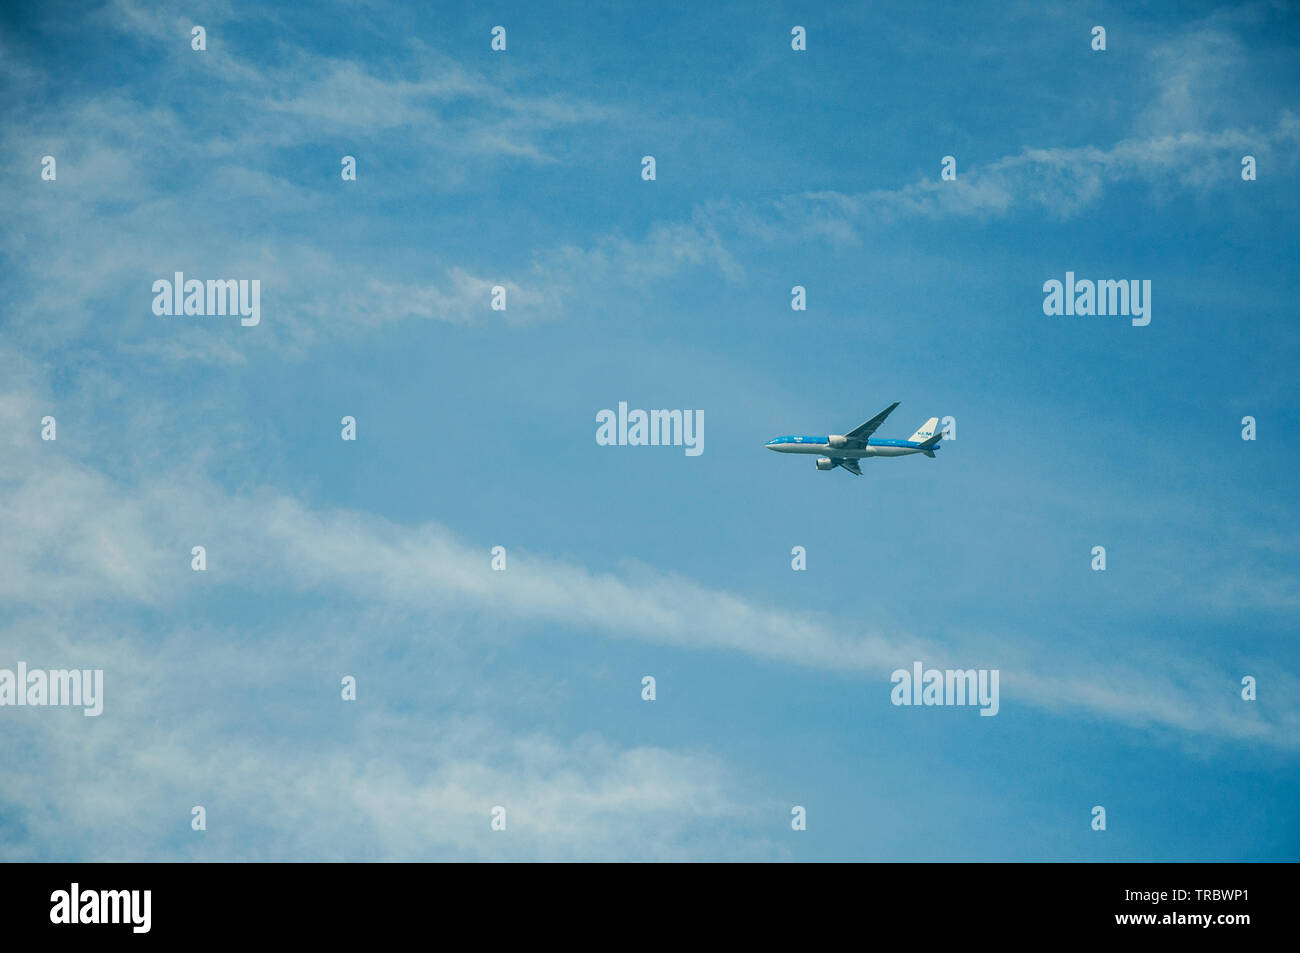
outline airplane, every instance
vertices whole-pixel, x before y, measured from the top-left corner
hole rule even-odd
[[[944,434],[938,428],[938,417],[931,417],[907,440],[874,438],[870,437],[900,403],[896,401],[886,409],[847,434],[823,436],[782,436],[769,441],[764,445],[769,449],[781,453],[826,454],[816,459],[817,470],[830,470],[840,467],[855,475],[863,475],[858,460],[873,457],[892,457],[921,453],[933,459]]]

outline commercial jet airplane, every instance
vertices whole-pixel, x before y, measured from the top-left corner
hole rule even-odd
[[[768,441],[765,445],[768,449],[784,453],[827,454],[816,459],[817,470],[830,470],[838,466],[856,475],[862,475],[858,460],[871,457],[891,457],[922,453],[933,459],[943,434],[938,429],[938,417],[929,418],[909,439],[879,439],[870,437],[899,404],[895,402],[876,416],[845,435],[813,436],[784,436]]]

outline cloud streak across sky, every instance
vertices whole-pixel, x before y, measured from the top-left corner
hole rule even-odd
[[[1038,322],[1039,243],[1059,259],[1138,256],[1104,226],[1119,214],[1171,218],[1168,246],[1193,274],[1220,256],[1215,210],[1244,217],[1239,157],[1256,154],[1281,212],[1296,210],[1292,177],[1300,126],[1279,79],[1251,62],[1251,17],[1155,20],[1159,43],[1124,52],[1151,25],[1112,20],[1113,64],[1132,94],[1102,122],[1084,110],[1093,143],[1041,120],[965,149],[923,135],[879,146],[909,157],[880,174],[801,101],[802,83],[837,93],[813,46],[784,84],[769,81],[786,60],[760,52],[726,70],[732,103],[720,106],[716,75],[640,77],[658,96],[584,72],[582,53],[539,43],[547,25],[515,10],[506,58],[487,53],[486,24],[392,35],[400,8],[343,4],[353,29],[315,35],[278,15],[218,4],[199,14],[119,0],[78,25],[131,51],[113,82],[103,59],[61,70],[57,42],[70,27],[40,18],[4,36],[3,268],[11,293],[0,354],[0,662],[104,667],[106,715],[10,710],[0,755],[31,767],[0,780],[0,855],[8,859],[787,859],[808,848],[789,838],[789,806],[808,799],[840,820],[810,856],[900,856],[879,818],[895,816],[911,764],[925,764],[937,798],[1013,778],[1027,825],[1110,798],[1141,801],[1130,748],[1167,770],[1256,771],[1266,803],[1284,803],[1300,732],[1295,651],[1280,639],[1300,603],[1293,495],[1277,482],[1290,453],[1234,470],[1237,419],[1253,411],[1276,442],[1295,421],[1265,360],[1284,365],[1297,339],[1269,306],[1295,289],[1285,276],[1188,287],[1186,299],[1227,300],[1260,321],[1239,329],[1275,341],[1271,356],[1212,345],[1213,319],[1184,306],[1163,275],[1150,339],[1069,338],[958,283],[999,247]],[[946,459],[883,462],[854,486],[750,452],[789,420],[867,417],[897,394],[964,421]],[[938,667],[998,667],[1015,754],[995,732],[966,742],[989,759],[987,779],[949,753],[937,724],[888,721],[889,673],[918,659]],[[593,411],[623,398],[705,408],[716,438],[689,478],[658,457],[598,453],[587,433]],[[262,279],[264,323],[250,333],[225,319],[160,319],[149,311],[151,281],[177,272]],[[1117,839],[1122,855],[1229,853],[1157,824]],[[1164,402],[1213,357],[1255,370],[1249,386]],[[1084,553],[1102,536],[1113,562],[1101,582],[1062,574],[1059,552]],[[1036,759],[1093,745],[1107,753],[1052,788]],[[967,801],[914,801],[893,828],[917,832]],[[1188,471],[1185,441],[1152,441],[1153,420],[1217,448]],[[762,162],[799,166],[800,139],[814,174],[773,186]],[[949,839],[955,857],[1004,856],[1005,846],[971,837]],[[1273,248],[1295,247],[1274,209],[1253,234]],[[811,285],[811,321],[788,323],[789,286]],[[1099,396],[1014,378],[1040,373],[1098,384]],[[1095,847],[1062,838],[1030,857],[1088,856]],[[666,694],[652,706],[637,698],[639,676],[655,669]],[[357,412],[363,433],[355,448],[336,439],[340,415]],[[595,700],[611,681],[625,686],[634,715]],[[214,822],[201,839],[188,828],[190,806],[205,803]],[[793,543],[813,551],[806,581],[787,569]],[[727,188],[704,188],[694,175],[731,162]],[[1024,37],[1076,29],[1045,12]],[[508,840],[487,827],[493,804],[510,807]],[[656,718],[677,695],[699,724]],[[1265,685],[1255,707],[1238,697],[1245,671]],[[343,673],[359,674],[355,707],[337,700]],[[1051,95],[1070,96],[1066,68],[1043,75]],[[639,157],[658,152],[660,180],[640,182]],[[208,28],[208,53],[189,50],[191,19]],[[1299,838],[1287,827],[1268,849],[1292,857]],[[937,178],[944,152],[958,152],[958,181]],[[358,156],[358,181],[339,181],[340,156]],[[508,545],[509,571],[491,571],[488,549]],[[190,572],[190,546],[207,546],[209,571]],[[58,156],[57,182],[39,180],[43,154]],[[58,416],[59,440],[40,440],[43,415]],[[948,324],[928,324],[931,299],[953,312]],[[1022,426],[1054,451],[1027,455]],[[822,764],[799,761],[820,745],[839,746]],[[510,296],[504,315],[487,304],[498,283]],[[736,164],[738,141],[769,147]],[[322,438],[285,435],[305,418]],[[795,700],[806,684],[828,709]],[[1146,377],[1123,390],[1131,359]],[[831,103],[857,124],[857,103]]]

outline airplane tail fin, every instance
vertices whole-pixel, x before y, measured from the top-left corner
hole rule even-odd
[[[923,449],[922,451],[927,457],[931,458],[935,458],[935,452],[931,449]]]
[[[942,436],[938,427],[939,419],[936,417],[930,417],[908,440],[914,443],[932,443],[934,436]]]

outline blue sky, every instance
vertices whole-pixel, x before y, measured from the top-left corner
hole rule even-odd
[[[742,860],[1298,860],[1297,450],[1297,32],[1294,6],[1265,4],[749,5],[666,6],[650,15],[576,4],[408,7],[345,2],[313,15],[226,4],[119,3],[6,12],[0,39],[0,264],[7,306],[0,318],[0,664],[105,669],[105,712],[0,708],[0,857],[11,860],[737,859]],[[847,431],[897,399],[901,405],[879,435],[904,438],[931,414],[958,421],[940,457],[866,462],[861,479],[762,449],[773,435]],[[914,662],[1001,671],[1001,712],[892,706],[889,674]],[[261,279],[262,321],[153,315],[151,283],[173,275]],[[618,406],[703,410],[705,452],[596,445],[596,412]],[[1042,283],[1066,275],[1152,281],[1152,320],[1044,316]],[[191,546],[207,547],[208,572],[190,571]],[[808,311],[790,310],[791,286],[807,287]],[[342,675],[357,677],[358,701],[340,700]],[[1258,678],[1258,701],[1240,699],[1241,676]],[[939,181],[942,156],[956,156],[957,181]],[[807,52],[789,49],[793,25],[807,27]],[[791,806],[807,807],[808,830],[791,831]],[[357,181],[340,179],[341,156],[357,157]],[[1107,547],[1107,572],[1089,569],[1094,545]],[[1089,829],[1094,804],[1109,812],[1106,832]],[[1258,180],[1242,181],[1241,156],[1256,156]],[[342,416],[357,418],[358,440],[340,440]],[[489,829],[493,806],[507,807],[507,831]],[[193,805],[207,808],[208,830],[190,830]],[[507,288],[507,311],[489,308],[492,286]],[[657,180],[641,180],[641,156],[656,156]],[[40,440],[44,415],[57,417],[57,441]],[[507,51],[488,47],[496,24],[507,27]],[[794,545],[807,548],[807,571],[790,570]],[[1095,24],[1107,28],[1107,51],[1089,48]],[[193,25],[206,27],[207,51],[190,49]],[[40,179],[43,155],[56,156],[57,180]],[[495,545],[507,547],[507,571],[490,570]]]

